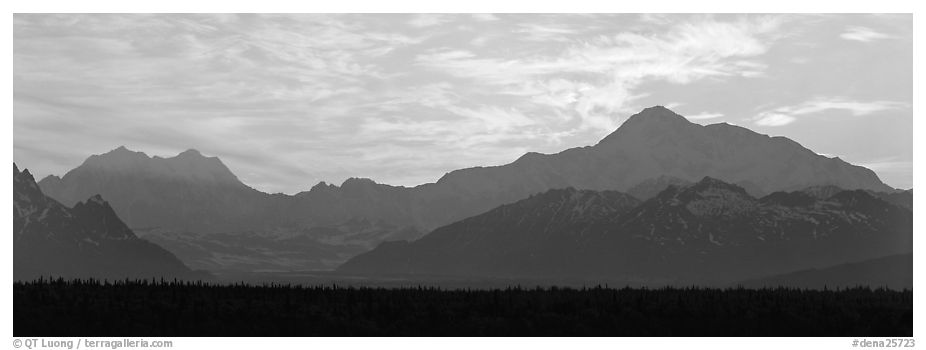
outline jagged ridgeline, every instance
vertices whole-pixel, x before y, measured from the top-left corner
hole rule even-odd
[[[912,251],[912,212],[907,208],[881,199],[878,194],[863,190],[812,187],[801,191],[779,192],[757,199],[741,187],[706,176],[701,181],[685,186],[671,185],[656,196],[643,202],[621,192],[566,189],[549,191],[437,229],[417,241],[389,243],[352,259],[338,269],[343,272],[369,274],[440,275],[600,279],[635,282],[678,284],[728,284],[741,280],[811,268],[842,264]]]
[[[579,189],[625,191],[637,196],[652,196],[671,184],[695,182],[707,175],[740,186],[756,197],[777,191],[800,189],[815,185],[833,185],[845,189],[863,189],[890,193],[893,189],[881,182],[871,170],[817,154],[784,137],[771,137],[729,124],[698,125],[663,107],[652,107],[630,117],[621,127],[594,146],[574,148],[555,154],[528,153],[509,165],[468,168],[450,172],[436,182],[409,188],[378,184],[368,179],[349,179],[339,186],[322,183],[293,196],[260,192],[245,185],[217,158],[204,156],[193,149],[171,158],[152,157],[121,147],[105,154],[92,156],[62,177],[50,176],[38,182],[43,191],[67,206],[99,193],[112,204],[118,215],[134,228],[159,227],[202,233],[261,230],[283,227],[330,227],[352,219],[362,218],[396,228],[382,231],[383,237],[407,228],[416,228],[419,236],[433,229],[548,190],[572,187]]]
[[[158,279],[162,278],[197,279],[210,277],[207,273],[191,271],[171,253],[154,244],[136,237],[132,230],[120,220],[109,204],[99,194],[68,207],[44,195],[28,170],[21,171],[13,164],[13,207],[14,280],[29,280],[41,277],[105,278],[110,279],[135,278]]]
[[[243,184],[219,159],[191,150],[170,158],[153,157],[121,147],[106,154],[95,155],[60,178],[51,175],[38,183],[43,192],[69,206],[100,193],[129,227],[177,253],[189,265],[199,269],[258,270],[314,270],[339,268],[341,272],[609,278],[636,280],[713,282],[760,277],[908,252],[912,233],[912,191],[898,191],[884,184],[871,170],[818,154],[785,137],[771,137],[729,124],[698,125],[659,105],[637,113],[597,144],[552,154],[528,153],[508,165],[455,170],[433,183],[412,187],[382,185],[368,179],[349,179],[339,186],[322,183],[296,195],[266,194]]]

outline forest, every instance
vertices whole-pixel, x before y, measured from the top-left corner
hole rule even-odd
[[[278,284],[213,284],[200,282],[129,280],[121,281],[42,279],[26,282],[14,282],[14,336],[480,336],[873,336],[912,337],[913,292],[862,287],[816,290],[781,288],[752,289],[738,288],[611,288],[604,286],[577,288],[514,286],[502,289],[443,289],[436,287],[400,288],[321,286]]]

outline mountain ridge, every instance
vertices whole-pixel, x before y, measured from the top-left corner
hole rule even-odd
[[[720,284],[783,273],[811,267],[826,266],[906,252],[912,241],[912,212],[861,190],[842,191],[827,199],[815,199],[812,204],[794,206],[751,196],[741,187],[706,176],[701,181],[685,186],[670,185],[656,196],[597,216],[579,217],[557,214],[575,212],[576,204],[564,207],[561,199],[579,193],[588,196],[596,191],[568,189],[548,191],[436,229],[418,240],[382,244],[372,251],[356,256],[337,269],[345,273],[384,275],[422,275],[605,279],[658,283]]]
[[[14,280],[26,280],[41,277],[88,278],[169,278],[192,279],[210,278],[208,274],[190,270],[171,253],[155,244],[138,238],[116,215],[114,211],[101,196],[95,195],[69,208],[43,194],[28,169],[21,171],[14,162],[13,173],[13,203]]]
[[[411,187],[384,185],[369,179],[349,178],[339,186],[320,182],[308,190],[291,195],[265,193],[244,185],[217,157],[206,157],[194,149],[171,158],[150,157],[123,147],[92,157],[60,178],[47,177],[38,183],[49,196],[67,204],[73,204],[94,194],[101,194],[109,200],[119,217],[133,228],[153,228],[202,233],[259,232],[316,232],[313,228],[342,226],[352,220],[363,219],[384,224],[378,235],[368,236],[362,246],[373,246],[400,232],[422,233],[552,189],[571,187],[584,190],[633,192],[643,200],[655,195],[668,183],[685,184],[696,182],[707,176],[740,186],[754,198],[778,191],[790,191],[814,185],[835,185],[842,188],[894,192],[870,170],[819,155],[788,139],[759,134],[745,128],[723,124],[698,125],[664,107],[651,107],[631,116],[620,128],[593,145],[568,149],[552,154],[529,152],[506,165],[459,169],[447,173],[435,182]],[[120,172],[123,164],[133,165],[137,161],[143,162],[138,171]],[[173,165],[192,167],[174,171]],[[897,196],[896,201],[908,201],[902,196]],[[310,234],[311,239],[327,239]],[[114,158],[112,166],[107,165],[109,158]],[[147,171],[151,166],[161,170]]]

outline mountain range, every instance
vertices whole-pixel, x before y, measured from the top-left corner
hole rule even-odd
[[[835,190],[824,197],[817,197],[817,188],[788,192],[778,192],[756,199],[741,187],[710,177],[705,177],[698,182],[683,186],[670,185],[655,197],[642,202],[621,192],[566,189],[549,191],[437,229],[417,241],[386,243],[369,252],[351,259],[339,268],[341,272],[374,275],[441,275],[549,278],[577,278],[677,284],[719,284],[813,267],[828,266],[912,251],[912,211],[881,199],[864,190]]]
[[[64,205],[44,195],[28,170],[21,171],[14,163],[13,171],[13,210],[14,280],[26,280],[40,277],[91,278],[121,279],[126,278],[178,278],[185,279],[208,278],[208,274],[192,271],[171,253],[155,244],[138,238],[130,228],[120,220],[111,206],[97,194],[70,207]]]
[[[414,240],[435,229],[548,190],[572,187],[579,190],[621,191],[646,201],[670,185],[686,186],[707,176],[734,184],[755,198],[777,191],[792,191],[813,186],[836,186],[843,189],[862,189],[892,197],[898,192],[881,182],[871,170],[817,154],[784,137],[771,137],[729,124],[698,125],[665,108],[656,105],[631,116],[622,126],[593,146],[573,148],[554,154],[528,153],[508,165],[470,168],[445,173],[437,182],[412,187],[392,186],[352,177],[338,186],[322,182],[296,195],[266,194],[243,184],[218,158],[205,156],[192,149],[171,158],[152,157],[120,147],[105,154],[93,156],[61,177],[49,176],[38,183],[43,191],[68,206],[100,193],[131,228],[154,233],[150,238],[165,245],[200,247],[215,244],[213,234],[249,234],[274,240],[261,245],[277,250],[278,241],[292,237],[325,244],[335,258],[314,264],[309,268],[333,268],[360,247],[367,250],[389,240]],[[232,259],[209,258],[209,251],[188,251],[206,266],[217,261],[253,260],[253,254],[239,251]],[[902,193],[895,200],[904,201]]]

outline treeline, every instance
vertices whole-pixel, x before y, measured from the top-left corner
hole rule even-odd
[[[837,290],[763,289],[646,288],[512,288],[491,290],[444,290],[432,287],[387,289],[359,287],[231,284],[226,285],[173,281],[133,281],[61,280],[14,282],[14,336],[455,336],[881,336],[912,337],[913,292],[860,287]]]

